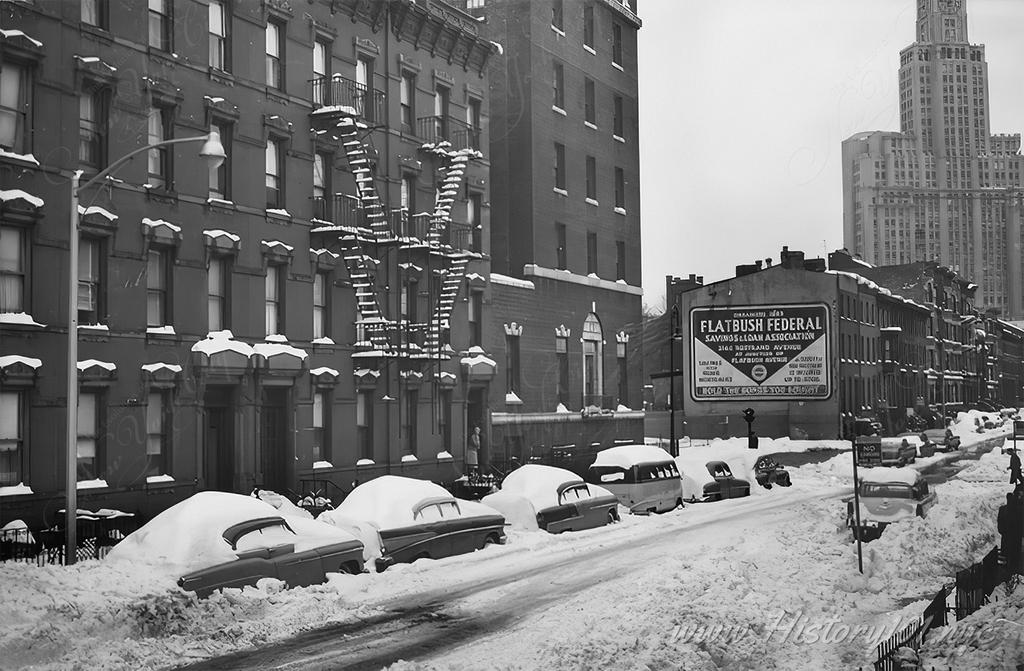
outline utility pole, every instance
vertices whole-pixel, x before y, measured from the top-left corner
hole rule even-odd
[[[675,380],[677,373],[675,363],[675,356],[674,352],[678,331],[679,312],[678,305],[674,303],[671,309],[670,316],[670,336],[669,340],[670,370],[669,382],[670,387],[669,396],[670,420],[670,454],[674,457],[678,456],[678,445],[676,437],[676,423],[675,418],[676,396],[675,391],[676,387]]]

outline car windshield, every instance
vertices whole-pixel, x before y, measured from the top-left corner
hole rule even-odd
[[[897,498],[905,498],[909,499],[914,497],[910,486],[898,483],[872,483],[868,482],[861,485],[861,495],[868,497]]]

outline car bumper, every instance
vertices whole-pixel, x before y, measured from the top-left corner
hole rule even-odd
[[[395,559],[390,556],[384,556],[376,558],[375,563],[375,567],[378,572],[382,572],[388,568],[396,563]]]

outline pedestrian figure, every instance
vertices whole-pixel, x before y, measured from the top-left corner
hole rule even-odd
[[[997,518],[997,527],[1001,537],[1001,547],[1006,561],[1007,571],[1012,575],[1020,572],[1021,543],[1024,532],[1024,522],[1019,498],[1012,493],[1006,493],[1006,503],[999,508]]]
[[[481,427],[479,425],[475,426],[469,439],[466,451],[466,465],[469,475],[476,475],[478,471],[479,455],[481,444]]]
[[[1010,464],[1008,469],[1010,472],[1010,484],[1019,484],[1024,483],[1024,475],[1022,475],[1022,463],[1016,448],[1011,448],[1010,459]]]

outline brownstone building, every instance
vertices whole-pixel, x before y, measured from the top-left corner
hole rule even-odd
[[[469,0],[469,11],[482,18],[481,29],[503,47],[503,57],[490,59],[492,317],[484,332],[485,347],[496,354],[497,373],[489,395],[490,457],[496,461],[545,455],[552,446],[576,452],[577,457],[614,442],[642,440],[641,374],[629,369],[641,322],[640,218],[637,35],[641,26],[635,0]]]
[[[34,525],[51,523],[64,500],[70,171],[83,170],[83,183],[128,153],[151,144],[218,131],[228,159],[213,171],[197,156],[199,142],[153,148],[80,193],[77,311],[79,327],[77,464],[81,508],[117,508],[151,514],[202,488],[246,492],[255,487],[336,495],[354,482],[390,472],[447,481],[461,473],[468,404],[485,392],[495,369],[480,346],[481,309],[489,309],[488,63],[498,52],[471,15],[435,0],[312,0],[308,2],[193,0],[141,2],[36,0],[0,6],[0,150],[0,523],[19,517]]]

